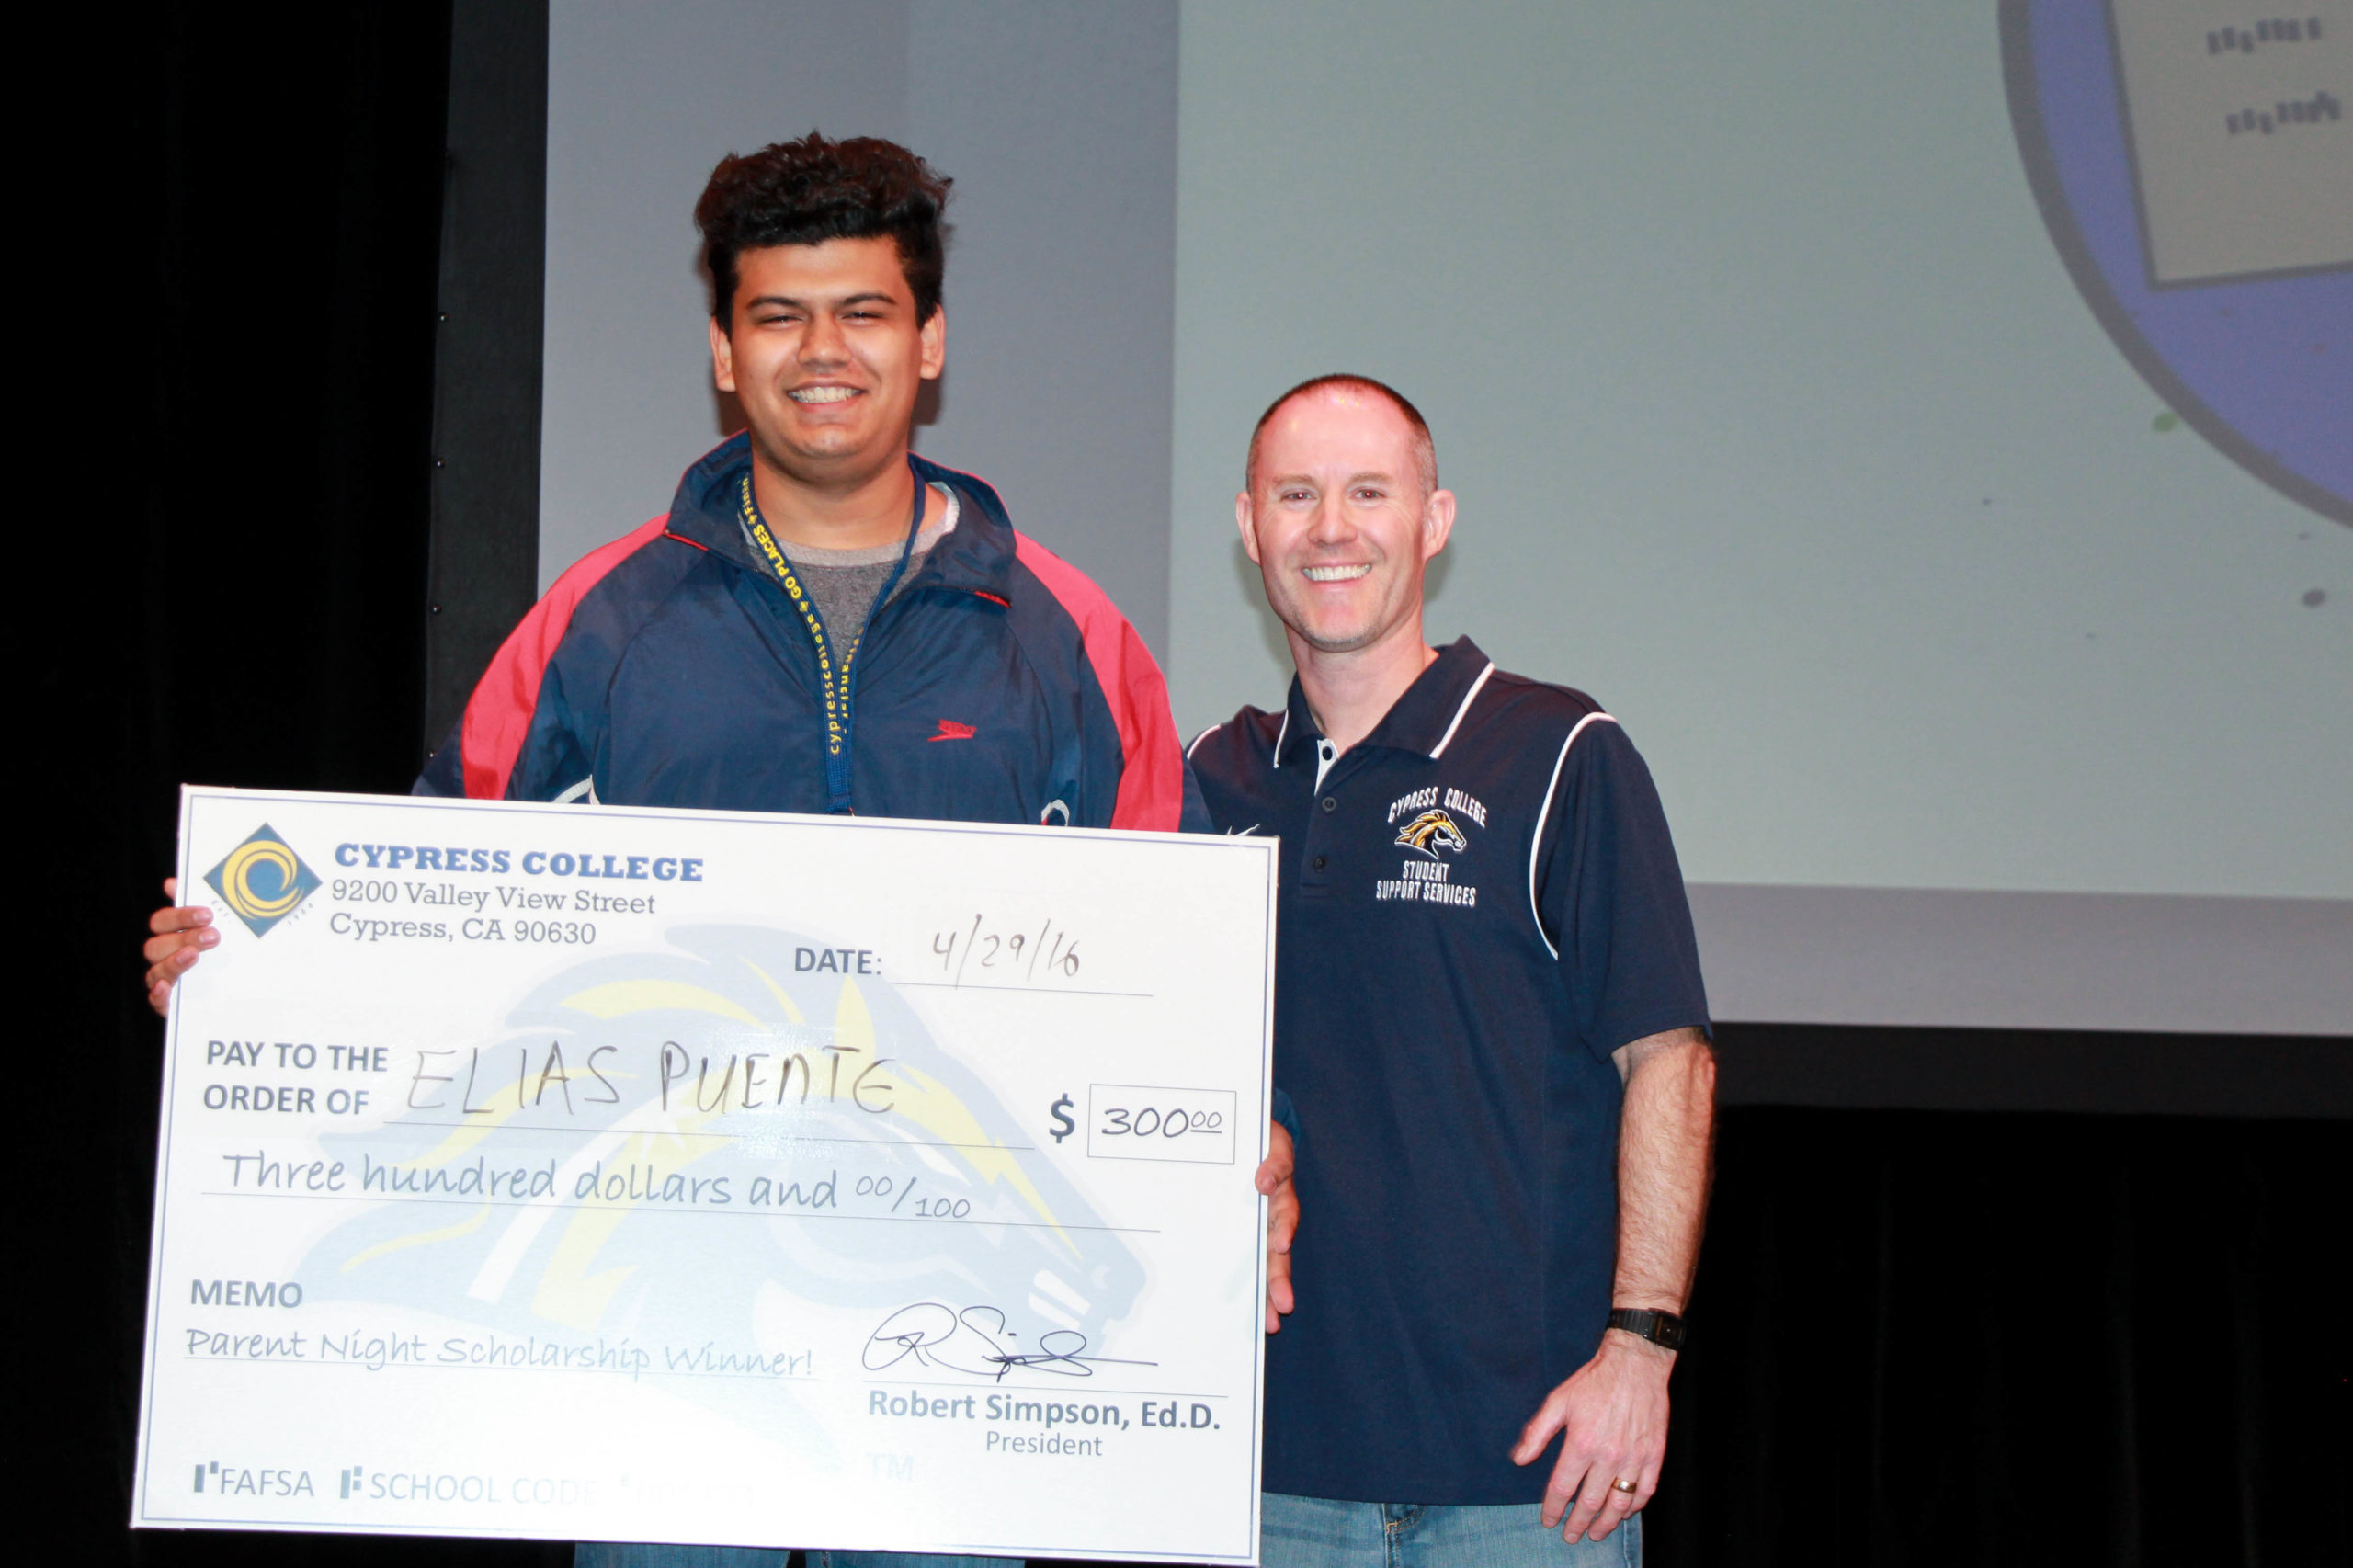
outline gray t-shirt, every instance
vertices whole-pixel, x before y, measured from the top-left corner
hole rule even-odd
[[[846,659],[877,608],[876,597],[900,559],[904,540],[869,548],[835,550],[779,541],[823,619],[829,642]],[[926,523],[916,535],[905,571],[892,589],[894,600],[915,577],[924,554],[959,522],[959,502],[952,488],[938,485],[947,506],[938,523]],[[745,526],[746,541],[758,552]]]

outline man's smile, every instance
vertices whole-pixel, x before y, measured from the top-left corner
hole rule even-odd
[[[1313,566],[1302,568],[1304,574],[1312,582],[1322,583],[1347,582],[1359,579],[1370,573],[1370,562],[1347,565]]]
[[[843,403],[861,394],[858,388],[837,385],[817,385],[793,389],[786,393],[790,400],[802,404],[821,404]]]

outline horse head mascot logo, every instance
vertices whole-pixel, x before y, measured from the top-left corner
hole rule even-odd
[[[1440,858],[1439,850],[1461,851],[1467,848],[1467,838],[1446,812],[1433,809],[1423,812],[1403,826],[1395,842],[1435,859]]]

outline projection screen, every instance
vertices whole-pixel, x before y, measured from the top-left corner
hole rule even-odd
[[[1001,483],[1018,522],[1105,584],[1162,656],[1185,732],[1283,698],[1290,665],[1231,521],[1247,430],[1270,396],[1309,374],[1349,369],[1395,382],[1429,415],[1461,520],[1433,576],[1432,637],[1472,636],[1505,667],[1588,690],[1622,721],[1659,778],[1692,892],[1717,1016],[1756,1021],[2288,1034],[2353,1033],[2353,2],[2325,0],[2278,24],[2194,0],[2038,0],[1938,6],[1244,4],[556,4],[551,28],[541,579],[662,508],[676,474],[728,426],[708,386],[690,205],[719,154],[816,127],[901,137],[959,180],[948,283],[950,373],[921,449]]]

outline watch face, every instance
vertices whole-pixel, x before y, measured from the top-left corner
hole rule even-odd
[[[2325,517],[2353,526],[2353,0],[2314,0],[2281,18],[2241,21],[2235,12],[2189,0],[2003,0],[2002,47],[2011,116],[2028,176],[2053,243],[2096,317],[2166,406],[2159,430],[2185,424],[2263,482]]]

